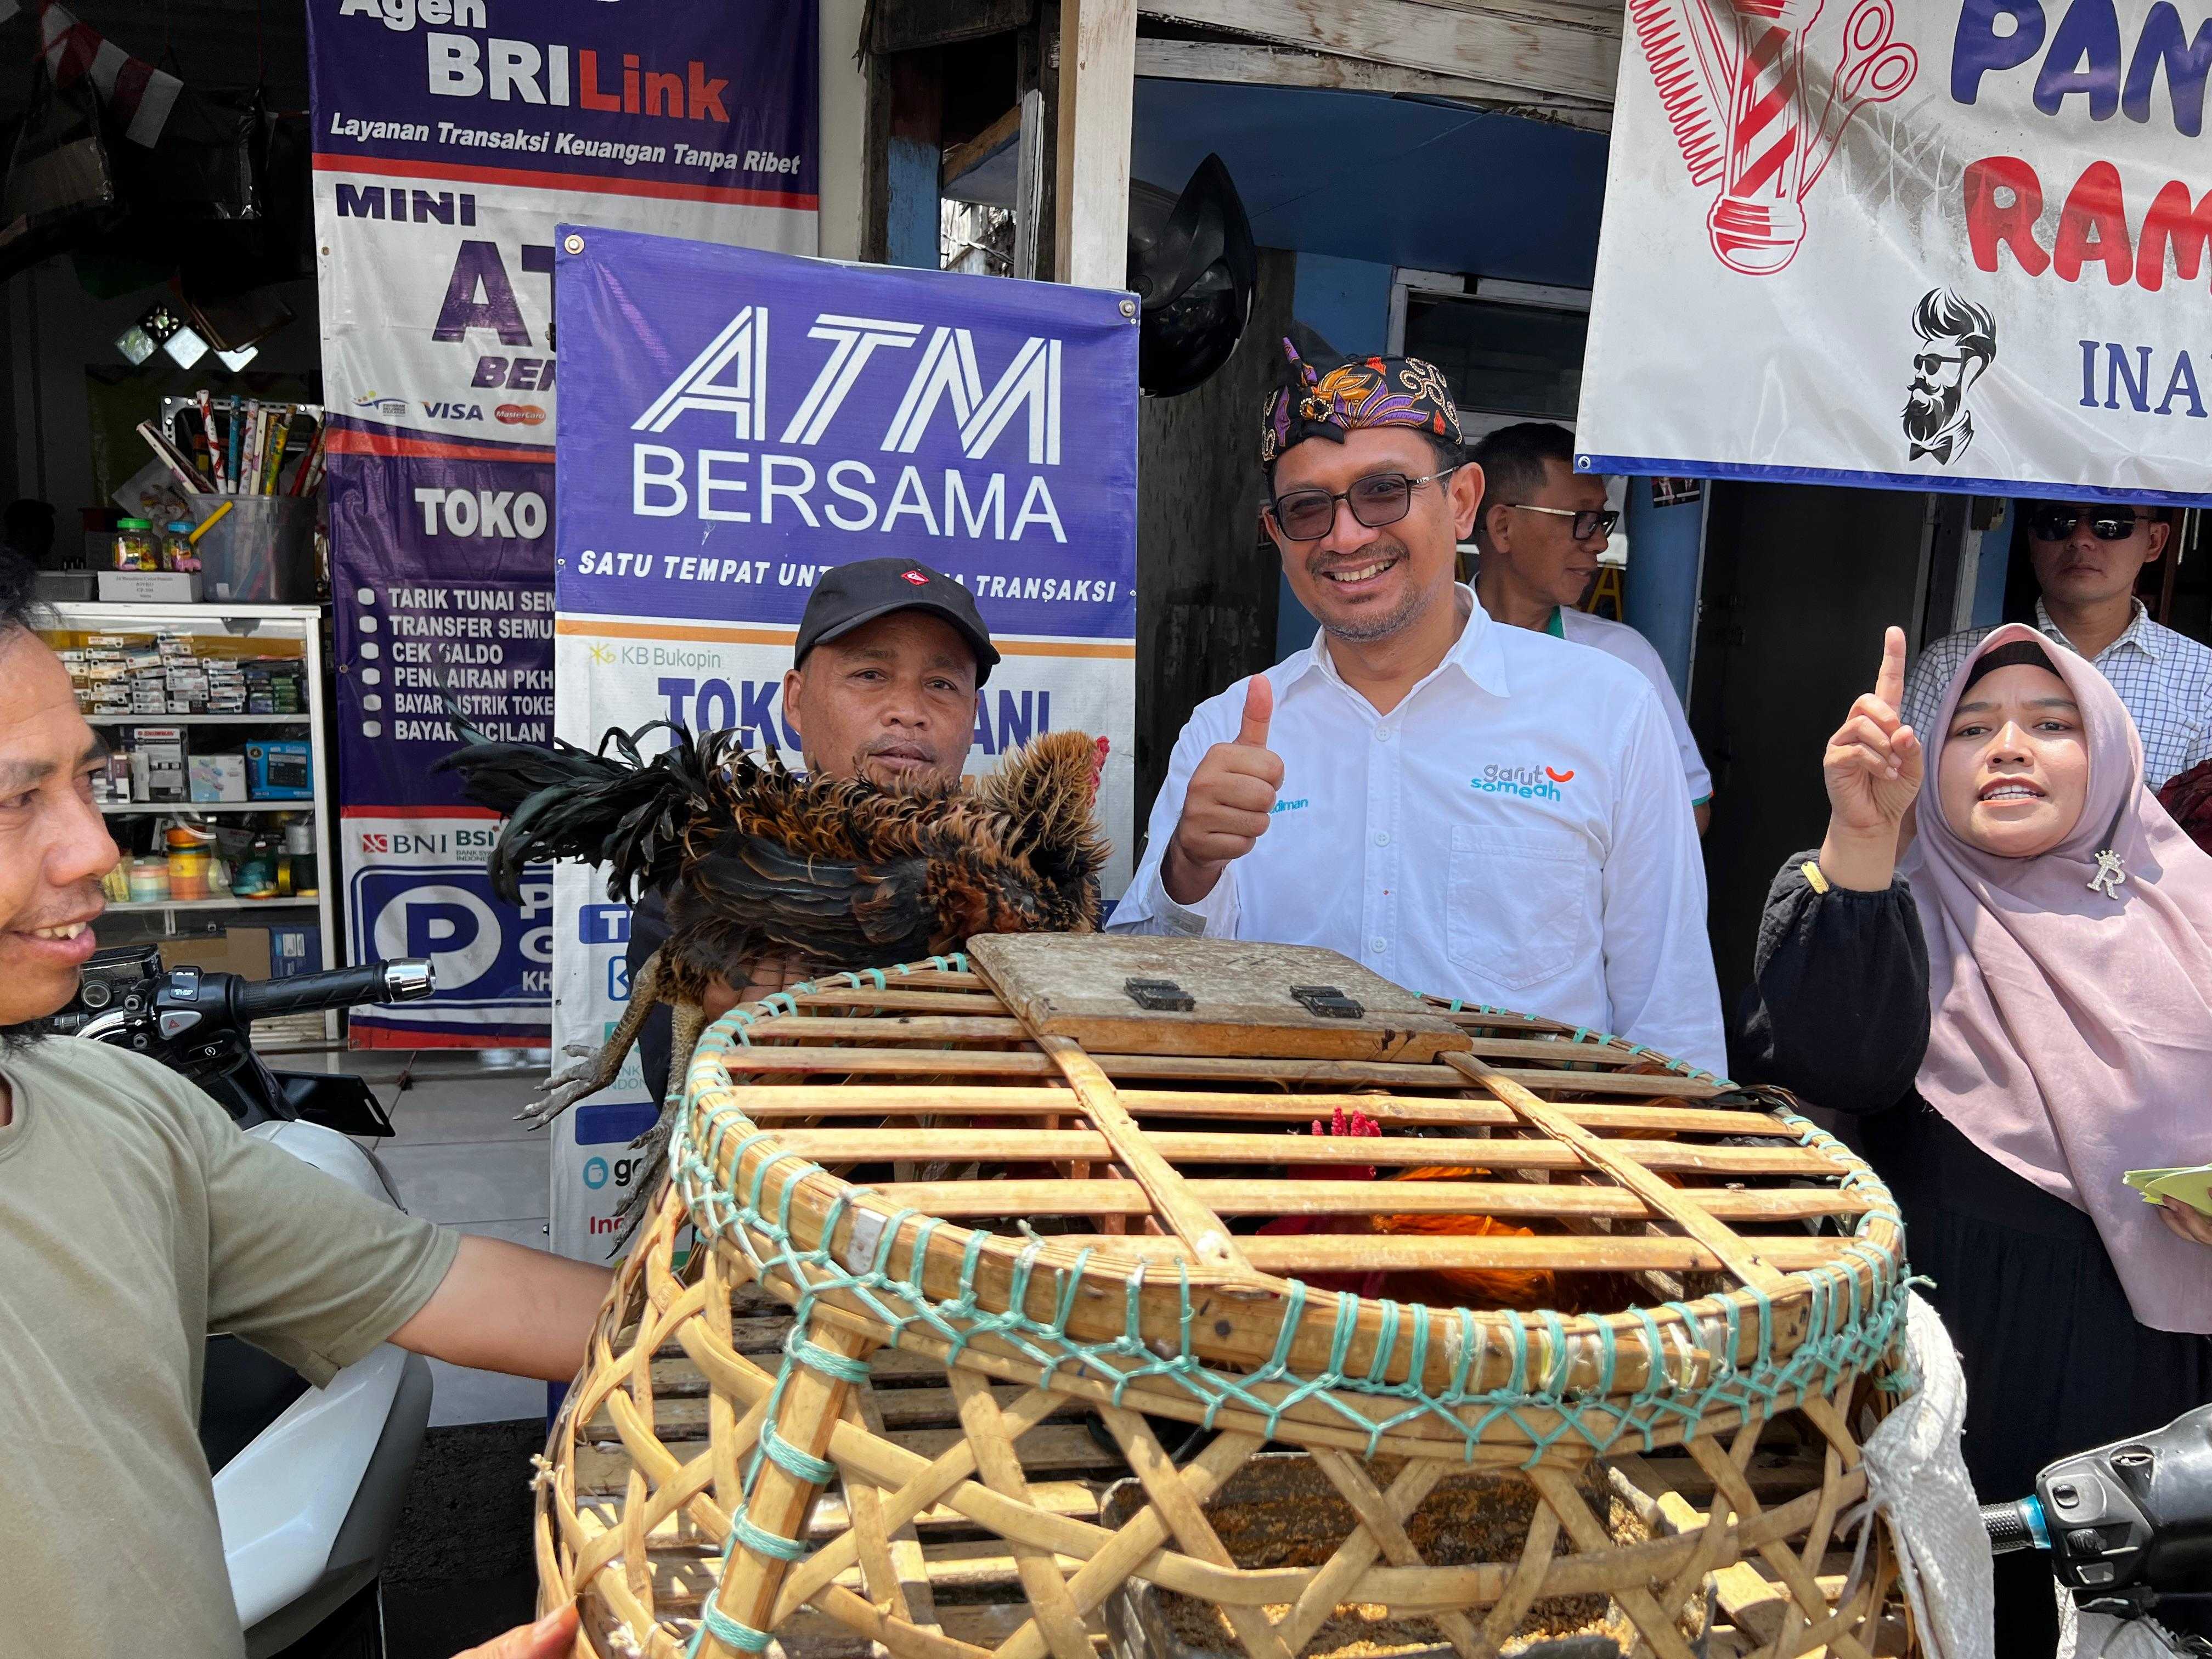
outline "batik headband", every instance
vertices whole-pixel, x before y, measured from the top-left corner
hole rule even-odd
[[[1260,453],[1263,465],[1270,465],[1285,451],[1308,438],[1321,437],[1340,444],[1347,432],[1373,428],[1397,427],[1419,430],[1456,446],[1463,439],[1451,392],[1441,372],[1428,362],[1412,357],[1346,357],[1320,373],[1302,359],[1288,338],[1282,344],[1296,378],[1270,393],[1263,420]]]

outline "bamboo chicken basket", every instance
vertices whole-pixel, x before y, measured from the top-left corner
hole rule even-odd
[[[1424,1618],[1462,1659],[1512,1655],[1533,1607],[1595,1595],[1633,1626],[1620,1651],[1679,1659],[1907,1652],[1887,1537],[1844,1534],[1867,1492],[1859,1443],[1901,1386],[1905,1267],[1896,1207],[1863,1163],[1787,1105],[1600,1033],[1406,994],[1330,951],[1224,941],[1030,935],[976,938],[965,956],[821,979],[729,1014],[708,1030],[691,1063],[662,1188],[626,1258],[537,1479],[536,1550],[544,1607],[580,1599],[580,1656],[1095,1659],[1116,1593],[1165,1592],[1218,1609],[1225,1650],[1290,1659],[1347,1605]],[[1348,1528],[1291,1566],[1240,1564],[1207,1506],[1261,1452],[1304,1454]],[[1480,1474],[1521,1498],[1520,1532],[1485,1559],[1425,1560],[1408,1523],[1430,1495]],[[1547,1287],[1555,1304],[1514,1308],[1467,1286]],[[1649,1524],[1627,1535],[1606,1514],[1608,1480]],[[1380,1133],[1314,1133],[1343,1112]]]

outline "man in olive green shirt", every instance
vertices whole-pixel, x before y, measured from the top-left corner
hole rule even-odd
[[[274,1147],[242,1134],[217,1105],[183,1079],[137,1054],[78,1039],[37,1036],[34,1024],[71,999],[102,902],[99,878],[118,858],[89,787],[105,751],[78,713],[67,672],[27,625],[26,577],[0,568],[0,1510],[10,1522],[0,1587],[0,1653],[48,1659],[236,1659],[243,1651],[207,1466],[197,1434],[205,1337],[227,1330],[280,1357],[319,1385],[385,1340],[458,1364],[557,1381],[574,1376],[608,1281],[607,1271],[478,1237],[460,1237],[366,1198]],[[566,1610],[477,1651],[501,1659],[548,1659],[569,1649],[574,1615]]]

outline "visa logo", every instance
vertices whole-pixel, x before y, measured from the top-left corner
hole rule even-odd
[[[427,417],[438,420],[480,422],[483,417],[480,404],[441,401],[437,402],[424,402],[422,406]]]

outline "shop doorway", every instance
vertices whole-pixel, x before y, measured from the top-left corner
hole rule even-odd
[[[1393,286],[1389,338],[1391,351],[1425,359],[1441,369],[1454,394],[1469,444],[1498,428],[1521,421],[1542,420],[1572,427],[1578,410],[1589,299],[1588,290],[1400,270]]]
[[[1884,626],[1896,623],[1917,640],[1926,587],[1929,496],[1917,493],[1715,481],[1712,484],[1691,723],[1714,776],[1717,810],[1705,845],[1711,942],[1732,1030],[1749,975],[1759,919],[1770,880],[1789,854],[1819,844],[1827,820],[1820,763],[1826,742],[1858,693],[1872,687]]]

